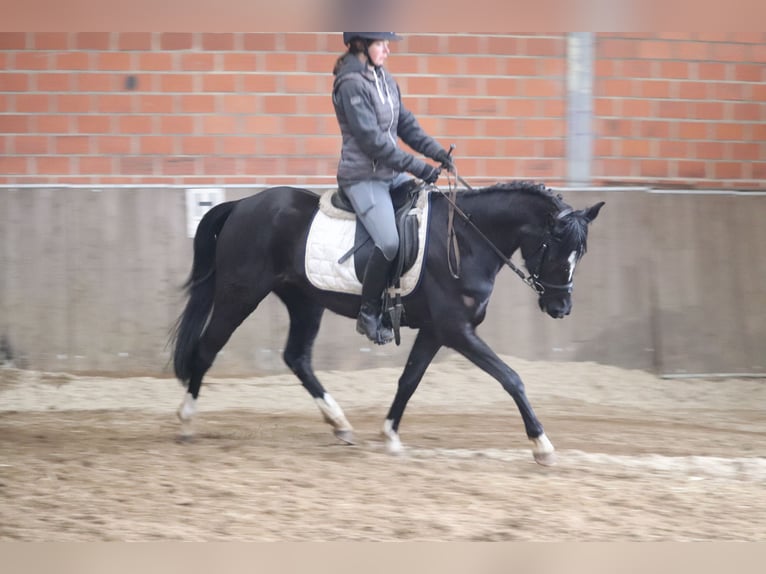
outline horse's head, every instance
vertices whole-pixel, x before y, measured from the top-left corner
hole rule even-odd
[[[567,208],[551,216],[543,227],[527,227],[521,245],[521,252],[530,275],[529,282],[538,291],[540,309],[554,318],[563,318],[569,314],[572,306],[571,297],[573,285],[573,276],[576,264],[586,252],[588,224],[596,218],[604,202],[600,202],[588,208],[577,211]]]

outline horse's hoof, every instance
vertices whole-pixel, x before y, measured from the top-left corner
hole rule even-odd
[[[537,463],[543,466],[553,466],[557,464],[557,457],[555,452],[548,452],[546,453],[533,453],[534,458]]]
[[[334,435],[341,441],[349,445],[355,445],[356,443],[353,431],[351,430],[335,430]]]

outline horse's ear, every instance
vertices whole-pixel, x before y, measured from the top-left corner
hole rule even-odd
[[[602,201],[584,210],[584,215],[587,222],[590,223],[597,217],[600,210],[606,203]]]

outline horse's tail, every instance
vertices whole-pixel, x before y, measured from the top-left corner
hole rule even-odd
[[[221,229],[233,210],[236,202],[232,201],[216,205],[205,214],[199,224],[194,239],[194,251],[192,269],[189,277],[183,287],[188,292],[188,300],[184,310],[178,319],[172,336],[173,348],[173,360],[175,376],[187,386],[194,368],[197,345],[213,306],[215,286],[215,258],[217,239]]]

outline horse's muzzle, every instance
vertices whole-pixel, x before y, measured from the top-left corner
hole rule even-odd
[[[547,313],[551,317],[555,319],[560,319],[565,317],[570,314],[572,305],[571,303],[571,299],[568,295],[565,297],[549,297],[541,296],[538,301],[541,310]]]

